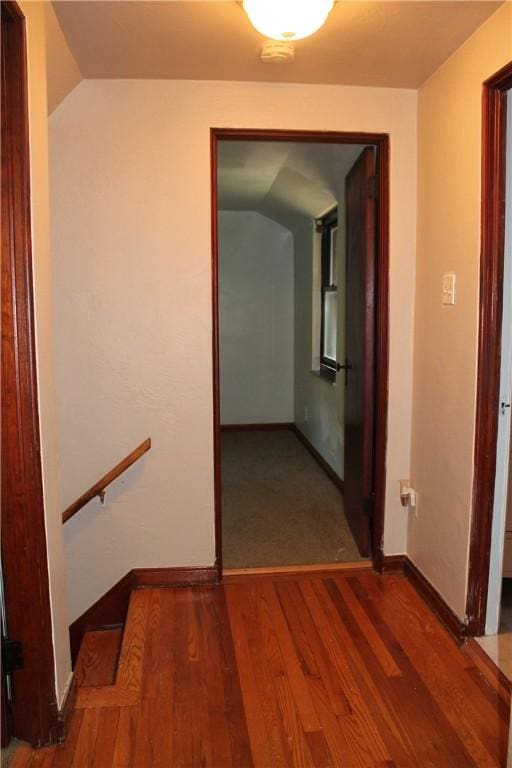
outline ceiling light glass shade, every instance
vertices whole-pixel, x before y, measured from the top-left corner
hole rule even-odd
[[[243,6],[252,24],[262,35],[275,40],[290,41],[301,39],[314,33],[323,25],[334,4],[334,0],[243,0]]]

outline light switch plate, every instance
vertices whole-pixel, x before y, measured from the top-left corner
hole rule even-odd
[[[455,290],[456,278],[455,273],[451,272],[443,275],[442,284],[442,304],[446,306],[450,306],[455,305]]]

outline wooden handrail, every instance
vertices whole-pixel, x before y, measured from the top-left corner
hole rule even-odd
[[[62,515],[62,522],[64,523],[72,517],[84,506],[90,501],[97,496],[103,500],[106,487],[111,483],[146,452],[151,448],[151,438],[148,438],[136,448],[97,482],[92,486],[65,510]]]

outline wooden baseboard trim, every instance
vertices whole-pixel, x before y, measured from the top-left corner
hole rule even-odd
[[[87,610],[70,625],[70,641],[72,662],[74,666],[79,651],[83,636],[87,631],[107,628],[118,627],[124,624],[130,596],[134,587],[133,571],[129,571]]]
[[[59,742],[63,742],[67,735],[69,728],[69,723],[71,715],[74,710],[77,697],[77,688],[75,676],[73,672],[58,716],[58,738]]]
[[[463,648],[463,652],[471,658],[475,665],[497,692],[501,699],[509,706],[512,689],[512,682],[503,672],[474,638],[469,638]]]
[[[321,467],[331,480],[339,489],[342,493],[344,490],[344,482],[323,457],[308,439],[294,423],[291,428],[296,436]]]
[[[290,430],[294,428],[294,424],[291,422],[279,422],[273,423],[261,423],[233,424],[221,425],[220,428],[221,432],[244,431],[263,431],[286,430]]]
[[[381,570],[382,573],[390,574],[395,573],[403,573],[405,569],[405,565],[406,555],[402,554],[397,555],[385,555],[382,557]]]
[[[455,638],[459,642],[463,640],[467,635],[467,627],[463,621],[454,613],[437,590],[408,557],[405,557],[404,570],[406,576],[431,609]]]
[[[459,642],[463,641],[468,635],[468,627],[451,609],[437,590],[410,559],[407,555],[383,556],[382,569],[383,573],[389,574],[402,572],[408,579],[433,612],[455,638]]]
[[[117,628],[125,623],[131,592],[136,589],[154,587],[178,587],[212,583],[217,583],[219,579],[219,572],[217,566],[206,567],[134,568],[115,584],[87,610],[70,625],[70,644],[72,661],[74,666],[83,637],[86,631]]]

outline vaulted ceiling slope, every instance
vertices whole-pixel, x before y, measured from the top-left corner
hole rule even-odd
[[[45,18],[46,50],[48,114],[51,114],[60,103],[82,80],[82,74],[70,49],[51,3],[44,3]]]
[[[315,218],[336,204],[345,177],[363,148],[363,145],[320,144],[293,142],[243,141],[220,141],[218,147],[218,202],[220,210],[250,210],[258,212],[287,226],[298,217]]]
[[[155,78],[313,83],[416,88],[503,3],[490,0],[439,0],[432,2],[425,0],[380,0],[373,2],[354,0],[337,2],[324,27],[314,36],[297,42],[295,62],[282,65],[264,64],[259,61],[259,52],[263,39],[252,27],[239,3],[213,0],[166,1],[136,0],[94,1],[54,0],[53,5],[78,66],[84,78]]]

